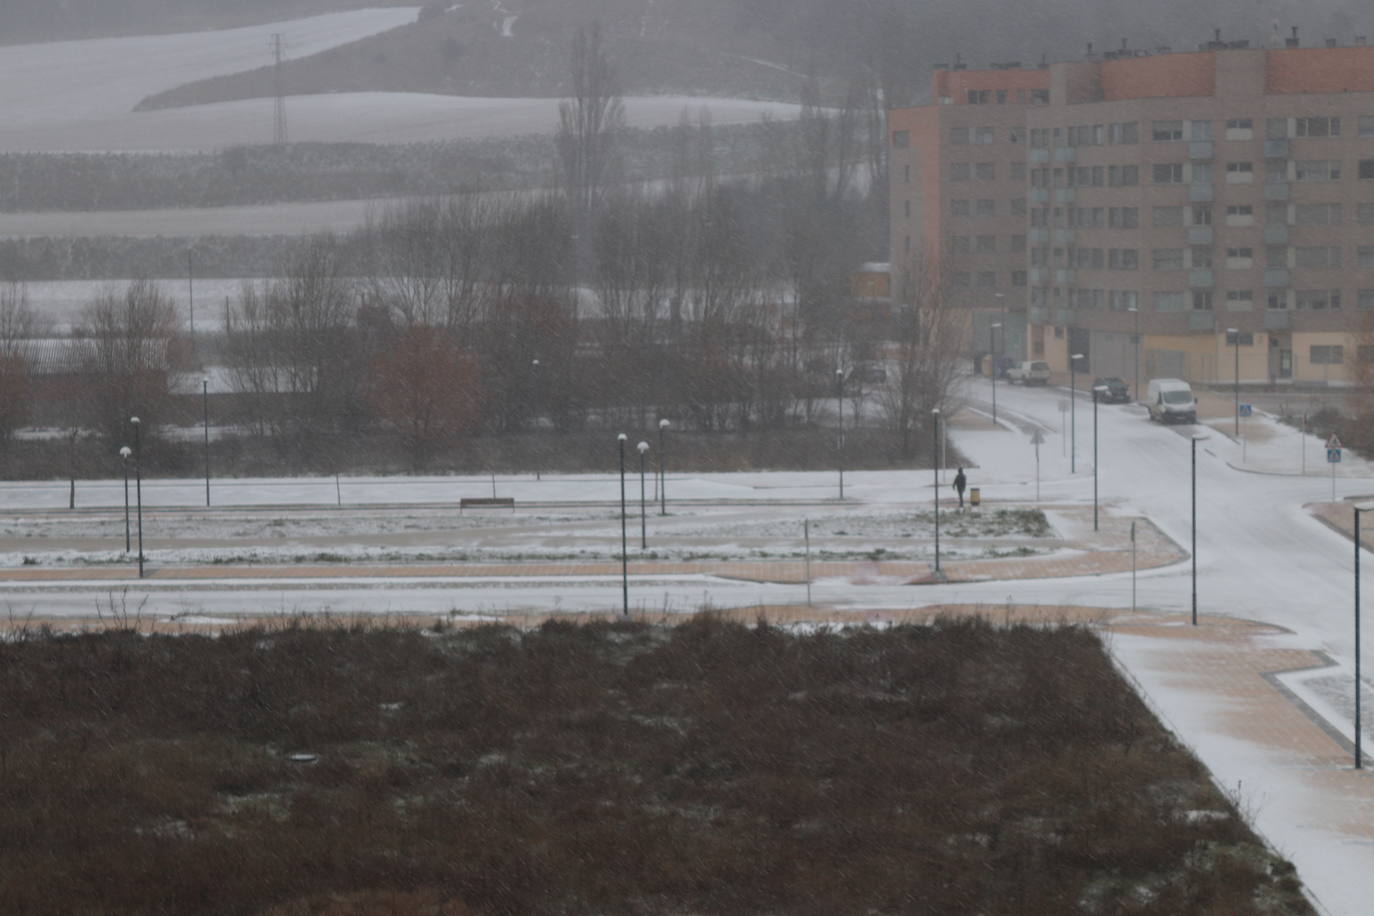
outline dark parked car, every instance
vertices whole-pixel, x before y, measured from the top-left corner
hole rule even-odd
[[[1093,399],[1105,403],[1126,403],[1130,401],[1130,396],[1128,386],[1122,379],[1113,377],[1095,379],[1093,383]]]

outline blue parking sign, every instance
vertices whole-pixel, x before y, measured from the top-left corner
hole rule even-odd
[[[1327,448],[1327,462],[1333,464],[1341,462],[1341,448]]]
[[[1247,403],[1241,403],[1239,406],[1239,415],[1242,417],[1248,417],[1252,416],[1252,405]]]

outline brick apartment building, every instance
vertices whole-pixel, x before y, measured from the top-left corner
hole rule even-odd
[[[935,277],[939,288],[971,313],[969,350],[1045,360],[1067,372],[1070,354],[1083,354],[1079,372],[1127,378],[1180,377],[1203,383],[1233,381],[1238,357],[1240,382],[1343,383],[1353,380],[1356,361],[1374,359],[1374,87],[1374,46],[1301,47],[1295,36],[1266,49],[1213,40],[1194,53],[1116,51],[1036,68],[936,69],[932,105],[889,111],[893,300],[908,303]]]

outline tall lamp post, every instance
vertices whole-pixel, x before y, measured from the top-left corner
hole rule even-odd
[[[119,449],[119,454],[122,460],[124,475],[124,483],[123,487],[126,536],[125,554],[129,553],[131,548],[130,506],[129,495],[129,459],[132,452],[128,446],[124,446]]]
[[[1362,765],[1361,667],[1360,624],[1361,611],[1360,602],[1360,558],[1362,546],[1360,517],[1362,512],[1374,510],[1374,504],[1353,505],[1354,515],[1354,712],[1354,768],[1361,769]]]
[[[1098,450],[1098,403],[1103,394],[1108,390],[1106,386],[1094,386],[1093,391],[1093,510],[1094,532],[1099,530],[1098,468],[1099,463]]]
[[[989,357],[991,369],[992,389],[992,421],[995,428],[997,424],[996,391],[996,385],[998,370],[998,362],[994,345],[995,331],[1003,327],[1002,323],[992,323],[989,328]]]
[[[838,420],[837,443],[837,459],[839,487],[839,499],[844,500],[844,477],[843,458],[844,438],[843,415],[843,398],[844,376],[843,369],[836,369],[836,391]]]
[[[1077,361],[1084,358],[1083,354],[1071,354],[1070,359],[1071,387],[1070,400],[1071,429],[1070,434],[1070,446],[1071,474],[1076,472],[1076,375]]]
[[[1192,557],[1191,568],[1191,621],[1193,626],[1197,626],[1197,470],[1196,447],[1202,437],[1195,435],[1190,438],[1191,448],[1191,553]]]
[[[137,528],[139,549],[138,554],[139,579],[143,578],[145,564],[143,538],[141,495],[141,444],[140,421],[138,416],[130,417],[130,422],[133,427],[135,436],[134,458],[136,482],[137,520]]]
[[[1228,342],[1232,344],[1234,352],[1234,373],[1233,380],[1234,402],[1234,430],[1235,438],[1239,439],[1240,434],[1239,421],[1240,417],[1239,386],[1239,331],[1235,328],[1226,328]]]
[[[1133,314],[1134,329],[1133,336],[1133,358],[1134,380],[1133,391],[1135,399],[1139,401],[1139,384],[1140,354],[1141,342],[1139,328],[1139,310],[1137,306],[1132,306],[1127,310]]]
[[[628,616],[628,560],[626,522],[625,467],[625,444],[628,437],[622,432],[618,437],[620,488],[620,513],[622,533],[622,589],[623,601],[622,610],[623,616]]]
[[[531,372],[533,384],[532,401],[532,411],[535,415],[534,419],[537,420],[538,400],[538,396],[540,388],[540,368],[541,364],[539,359],[535,358],[531,364]],[[536,467],[536,481],[541,480],[541,471],[537,447],[533,451]]]
[[[645,501],[646,496],[645,481],[645,455],[649,449],[648,442],[640,441],[637,446],[639,454],[639,468],[641,487],[641,549],[647,549],[647,535]]]
[[[204,440],[204,458],[206,506],[210,507],[211,503],[210,482],[210,453],[208,423],[208,376],[202,378],[203,394],[203,418]]]
[[[666,516],[666,453],[664,445],[666,432],[670,426],[670,421],[665,418],[659,420],[658,425],[659,440],[658,469],[660,480],[659,487],[660,509],[660,515]]]
[[[940,526],[939,503],[940,481],[939,477],[940,465],[938,458],[939,440],[939,429],[940,409],[935,407],[932,411],[932,462],[934,469],[933,481],[934,485],[935,545],[934,569],[937,576],[941,573],[940,560]]]

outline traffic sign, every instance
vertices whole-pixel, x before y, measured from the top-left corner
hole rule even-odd
[[[1332,449],[1341,449],[1342,445],[1337,435],[1334,432],[1328,439],[1325,447],[1329,450]]]
[[[1242,417],[1248,417],[1252,416],[1252,404],[1242,403],[1239,406],[1239,415]]]
[[[1031,437],[1031,444],[1034,446],[1038,446],[1044,443],[1044,436],[1040,428],[1036,427],[1033,431]]]
[[[1327,462],[1333,464],[1341,462],[1341,448],[1337,447],[1338,448],[1327,448]]]

